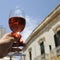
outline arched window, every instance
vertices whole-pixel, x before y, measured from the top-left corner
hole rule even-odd
[[[32,48],[30,48],[29,51],[29,59],[32,60]]]
[[[60,46],[60,31],[58,31],[54,36],[55,43],[56,47]]]
[[[41,55],[45,54],[44,43],[45,42],[41,42],[40,45],[41,51]]]

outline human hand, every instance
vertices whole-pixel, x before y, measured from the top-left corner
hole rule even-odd
[[[17,42],[17,38],[11,36],[11,33],[8,33],[4,35],[0,40],[0,58],[1,58],[7,55],[8,54],[10,49],[11,49],[14,42]]]

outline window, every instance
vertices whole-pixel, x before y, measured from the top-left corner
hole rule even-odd
[[[29,60],[32,60],[32,48],[30,48],[29,51]]]
[[[55,43],[56,47],[60,46],[60,31],[58,31],[54,36]]]
[[[29,53],[30,60],[32,60],[32,55],[30,50]]]
[[[55,44],[57,49],[58,48],[57,50],[56,49],[57,55],[58,57],[60,54],[59,55],[60,51],[60,48],[57,47],[59,47],[60,45],[60,31],[58,31],[54,36]]]
[[[44,43],[43,41],[41,44],[40,42],[41,54],[41,55],[45,54]]]
[[[50,52],[52,48],[50,44],[49,46],[50,50]]]

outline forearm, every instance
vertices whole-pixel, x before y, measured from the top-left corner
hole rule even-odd
[[[17,41],[17,38],[12,37],[11,34],[5,34],[0,40],[0,58],[1,58],[7,55],[9,51],[12,47],[13,43]]]

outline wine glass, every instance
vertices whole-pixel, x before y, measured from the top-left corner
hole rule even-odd
[[[8,23],[10,28],[12,32],[11,33],[12,36],[18,38],[18,43],[22,42],[24,41],[20,40],[22,36],[21,33],[24,29],[26,24],[25,16],[24,11],[19,8],[16,8],[10,11],[9,19]]]

